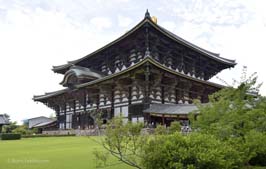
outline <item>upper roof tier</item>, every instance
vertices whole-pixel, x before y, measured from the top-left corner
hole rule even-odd
[[[107,52],[112,48],[120,48],[115,51],[118,51],[122,48],[118,45],[123,42],[125,44],[132,44],[137,38],[138,42],[145,46],[146,50],[152,52],[155,50],[159,51],[164,49],[165,53],[169,52],[171,50],[165,50],[164,48],[160,49],[156,46],[155,48],[153,45],[153,41],[157,40],[160,36],[164,37],[163,38],[182,46],[184,48],[188,48],[192,51],[197,54],[206,62],[214,62],[208,65],[214,65],[214,70],[210,77],[214,75],[220,71],[227,68],[234,67],[236,64],[235,60],[232,60],[221,57],[216,53],[214,53],[199,47],[191,43],[172,33],[164,28],[153,22],[148,11],[147,11],[143,20],[139,22],[136,26],[117,39],[97,50],[79,59],[73,61],[69,61],[67,64],[57,66],[53,66],[53,71],[57,73],[65,74],[69,70],[71,66],[76,65],[86,67],[83,63],[89,63],[93,61],[89,58],[98,57],[104,53],[110,54],[113,52]],[[160,35],[155,37],[152,33],[155,33]],[[205,65],[204,61],[199,63],[202,65]],[[158,39],[160,45],[165,40],[159,41]],[[147,27],[151,31],[145,31]],[[131,41],[127,43],[124,41]],[[176,49],[171,48],[175,51]],[[168,45],[163,46],[167,47]]]

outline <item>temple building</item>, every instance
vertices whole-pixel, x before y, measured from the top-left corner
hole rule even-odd
[[[187,120],[187,113],[197,109],[192,100],[197,99],[204,103],[208,103],[208,96],[224,87],[225,86],[207,81],[215,75],[224,69],[230,68],[236,65],[235,61],[220,57],[219,54],[214,53],[201,48],[189,42],[170,32],[157,24],[157,19],[150,16],[149,12],[147,11],[143,20],[139,22],[136,26],[117,39],[101,48],[77,60],[71,61],[66,64],[52,67],[54,72],[64,75],[61,85],[65,87],[64,89],[42,95],[34,96],[33,100],[40,102],[55,110],[57,119],[56,123],[57,129],[87,129],[94,126],[96,117],[100,116],[104,123],[116,116],[122,116],[124,121],[141,122],[145,122],[145,124],[164,124],[169,125],[171,121],[178,120]]]

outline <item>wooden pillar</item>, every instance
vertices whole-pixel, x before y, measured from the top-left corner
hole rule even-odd
[[[114,85],[112,85],[111,94],[111,118],[115,117],[114,116]]]
[[[97,97],[96,104],[96,110],[98,111],[99,110],[100,100],[100,90],[99,92],[96,97]]]
[[[165,118],[163,113],[162,118],[162,125],[166,124],[165,123]]]
[[[165,96],[165,92],[164,88],[165,90],[164,86],[161,86],[161,94],[162,104],[164,104],[165,100],[164,101]]]
[[[83,108],[85,113],[87,109],[87,101],[86,92],[84,92],[83,99],[84,99],[83,102],[84,102],[83,105],[84,107]]]
[[[73,103],[73,114],[77,113],[76,112],[76,100],[74,98]]]
[[[73,129],[73,117],[77,117],[73,115],[76,115],[76,101],[74,98],[73,103],[73,113],[71,119],[71,124],[70,128]]]
[[[185,51],[183,48],[183,51],[181,55],[181,59],[180,63],[181,61],[180,72],[185,72],[185,68],[184,59]]]
[[[132,91],[132,87],[128,87],[128,105],[131,105]]]
[[[64,118],[65,116],[64,121],[64,129],[66,129],[66,116],[67,106],[65,101],[64,110]]]
[[[85,91],[84,92],[83,98],[84,96],[83,100],[84,98],[83,102],[84,102],[83,104],[84,108],[83,106],[84,112],[85,114],[87,111],[87,103],[88,105],[87,95]],[[78,120],[78,124],[80,130],[81,129],[85,126],[82,126],[82,121],[85,121],[83,120],[82,120],[82,116],[80,112],[78,115],[79,122]],[[83,117],[84,119],[84,116]]]
[[[179,100],[179,90],[177,89],[175,89],[175,96],[176,104],[178,104]]]
[[[61,104],[57,105],[56,114],[56,120],[57,118],[56,123],[56,128],[59,129],[59,123],[60,109],[60,105]]]
[[[144,71],[145,76],[145,80],[144,95],[144,109],[148,108],[150,103],[149,94],[150,96],[150,66],[148,62],[145,67],[145,73]]]

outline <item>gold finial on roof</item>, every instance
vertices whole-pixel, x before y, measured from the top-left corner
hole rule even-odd
[[[157,17],[153,16],[152,15],[151,19],[156,25],[157,23]]]

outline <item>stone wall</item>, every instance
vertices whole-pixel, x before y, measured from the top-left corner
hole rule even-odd
[[[42,131],[42,134],[53,135],[62,135],[75,134],[77,136],[96,136],[101,135],[105,132],[104,131],[103,129],[98,130],[100,129],[91,129],[81,130],[77,129],[75,130],[56,130]]]
[[[96,136],[103,135],[105,133],[105,129],[86,129],[84,130],[77,129],[73,130],[56,130],[42,131],[42,134],[53,135],[62,135],[75,134],[77,136]],[[149,134],[153,134],[154,132],[154,128],[143,128],[141,132],[141,134],[145,134],[143,135]]]

